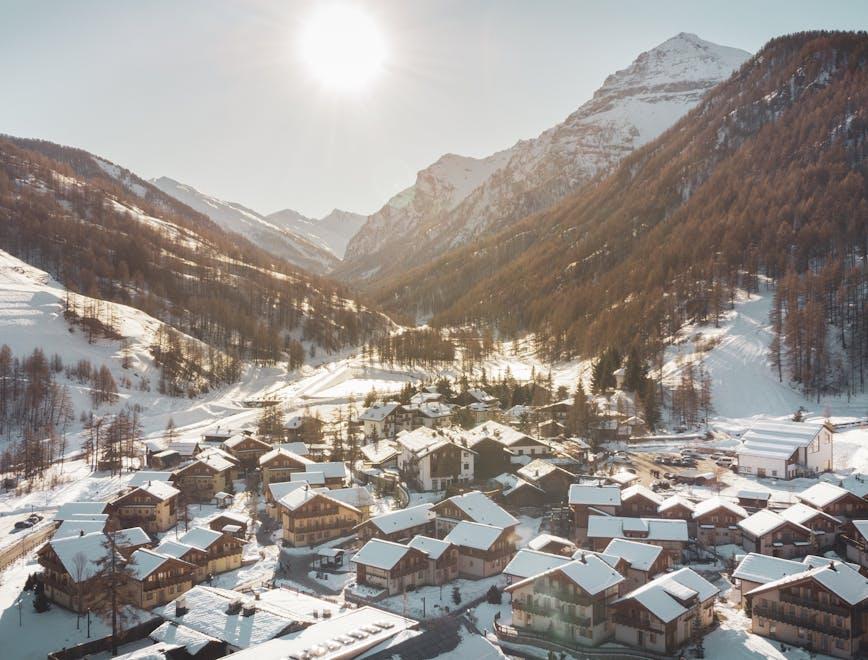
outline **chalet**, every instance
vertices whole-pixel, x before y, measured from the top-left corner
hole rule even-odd
[[[409,430],[422,427],[429,428],[439,428],[451,426],[454,410],[452,405],[436,401],[430,401],[417,404],[413,404],[402,406],[402,412],[404,416],[402,420],[402,429]]]
[[[621,505],[619,509],[619,514],[625,516],[633,517],[652,516],[656,516],[664,499],[646,486],[639,484],[635,484],[622,490],[621,495]]]
[[[736,451],[738,459],[738,470],[741,474],[788,479],[796,477],[813,476],[832,469],[833,446],[833,437],[834,429],[828,424],[818,424],[803,422],[757,421],[742,437],[742,443]]]
[[[447,541],[421,535],[417,535],[408,543],[409,547],[423,551],[427,556],[428,567],[426,584],[433,585],[440,585],[450,582],[458,577],[459,563],[459,551],[457,547]]]
[[[223,429],[219,426],[214,430],[203,434],[202,439],[203,443],[215,445],[220,445],[233,436],[233,432],[231,429]]]
[[[675,572],[662,575],[617,599],[613,604],[615,641],[655,653],[668,656],[673,655],[681,648],[692,642],[712,625],[714,618],[713,605],[719,589],[689,568],[683,568]]]
[[[512,595],[512,623],[519,632],[525,631],[571,645],[596,646],[611,639],[613,629],[608,610],[610,604],[617,598],[619,586],[625,579],[602,559],[593,555],[586,555],[581,558],[555,567],[507,586],[504,590]]]
[[[175,451],[181,456],[181,463],[194,459],[196,455],[206,447],[205,443],[194,440],[184,440],[183,439],[169,443],[166,449],[168,450]]]
[[[611,540],[602,552],[603,556],[617,557],[624,560],[625,564],[619,571],[625,578],[624,588],[628,591],[639,587],[649,582],[652,578],[668,569],[671,565],[669,555],[663,551],[661,546],[619,538]]]
[[[501,404],[498,399],[484,390],[477,388],[471,388],[459,395],[457,399],[458,403],[462,405],[471,405],[475,404],[484,405],[490,408],[499,408]]]
[[[109,556],[108,537],[102,532],[97,531],[79,536],[73,536],[50,541],[41,547],[37,553],[38,562],[44,568],[43,579],[45,595],[49,600],[75,612],[82,613],[90,609],[95,609],[105,596],[105,589],[100,587],[97,583]]]
[[[227,533],[216,531],[203,527],[194,527],[180,538],[177,543],[183,546],[188,546],[205,554],[205,561],[203,566],[201,553],[190,555],[192,560],[195,556],[196,562],[184,557],[177,557],[196,565],[198,577],[203,573],[213,575],[240,568],[244,542]],[[169,554],[164,548],[165,544],[156,550],[162,554]]]
[[[130,573],[127,578],[124,588],[131,604],[142,609],[150,609],[173,600],[193,587],[193,576],[196,567],[184,561],[146,549],[140,549],[131,555]]]
[[[854,520],[846,525],[841,536],[844,545],[846,558],[862,567],[863,570],[868,570],[868,520]]]
[[[678,495],[673,495],[666,499],[659,505],[657,513],[657,518],[684,520],[688,522],[688,533],[691,538],[696,538],[696,525],[693,516],[695,508],[694,503]]]
[[[568,493],[568,501],[572,514],[574,528],[577,541],[582,541],[586,537],[589,515],[615,515],[621,504],[621,490],[619,486],[615,485],[583,484],[572,484]]]
[[[149,456],[148,463],[149,465],[159,469],[175,468],[181,463],[182,458],[179,452],[174,449],[165,449],[160,451],[156,452]]]
[[[577,549],[576,545],[571,541],[565,538],[545,533],[544,533],[537,536],[527,543],[527,548],[537,551],[568,556],[572,555]]]
[[[536,430],[538,437],[543,438],[564,438],[567,434],[567,430],[566,426],[552,419],[537,423]]]
[[[747,511],[739,505],[719,497],[712,497],[696,504],[692,519],[696,525],[697,542],[707,547],[731,544],[741,545],[741,530],[738,523],[748,517]]]
[[[770,491],[751,490],[743,489],[738,491],[736,496],[739,505],[747,509],[756,509],[767,508],[771,495]]]
[[[378,440],[360,448],[361,455],[366,467],[381,468],[397,468],[398,458],[401,453],[401,448],[397,442],[390,440]]]
[[[496,406],[480,403],[471,403],[461,408],[474,424],[480,424],[489,421],[496,420],[500,414],[500,408]]]
[[[241,539],[246,538],[251,521],[247,515],[234,512],[224,512],[219,514],[208,522],[208,528],[214,531],[226,533]]]
[[[444,538],[459,522],[466,521],[478,523],[514,530],[518,524],[518,520],[480,491],[475,490],[464,494],[451,497],[433,506],[432,511],[437,515],[435,528],[437,538]]]
[[[223,445],[224,450],[233,456],[238,460],[240,466],[245,469],[252,469],[258,466],[260,457],[273,450],[271,444],[251,434],[246,434],[231,437]]]
[[[819,551],[825,551],[836,547],[838,533],[842,527],[842,521],[835,517],[825,512],[802,503],[797,503],[779,512],[782,517],[789,521],[806,527],[812,531],[816,544],[815,549]]]
[[[317,491],[307,486],[290,491],[277,502],[283,529],[283,540],[285,545],[296,547],[315,545],[331,540],[351,535],[353,530],[363,521],[363,513],[357,508],[330,496],[328,491]]]
[[[175,474],[174,484],[184,495],[189,501],[209,502],[217,492],[228,490],[232,481],[232,475],[235,468],[234,464],[218,455],[212,454],[202,458],[198,458],[191,463],[177,470]]]
[[[545,492],[548,501],[562,503],[566,500],[570,488],[575,478],[572,473],[549,460],[543,459],[536,459],[517,470],[516,474]]]
[[[177,523],[179,490],[167,482],[161,481],[150,481],[142,485],[134,488],[112,501],[109,506],[112,515],[121,527],[140,527],[150,533],[154,534],[167,531]]]
[[[466,483],[474,479],[474,463],[475,451],[469,448],[459,434],[446,429],[431,429],[423,427],[410,432],[401,432],[396,439],[402,451],[398,459],[398,467],[403,477],[408,481],[415,484],[422,490],[444,490],[453,484]]]
[[[231,654],[249,647],[253,648],[280,636],[303,629],[309,624],[290,613],[260,600],[247,599],[237,591],[198,585],[173,601],[153,611],[162,619],[193,630],[201,634],[224,643]]]
[[[481,480],[490,479],[511,470],[511,463],[510,459],[513,454],[511,450],[498,440],[490,436],[484,435],[480,436],[467,436],[467,444],[476,454],[474,458],[474,475],[476,479]]]
[[[455,526],[444,539],[458,548],[458,572],[461,577],[473,579],[484,578],[500,573],[516,553],[514,528],[503,528],[485,524],[463,521]]]
[[[397,542],[408,541],[417,535],[431,536],[434,532],[436,515],[432,510],[433,504],[426,503],[375,516],[356,526],[355,530],[358,534],[359,539],[364,542],[372,538],[378,538]]]
[[[868,515],[868,501],[852,492],[829,483],[819,482],[796,496],[803,504],[805,504],[842,520],[860,519]]]
[[[788,520],[779,514],[763,508],[738,523],[742,533],[742,544],[746,551],[786,558],[799,558],[812,553],[815,543],[812,531],[803,525]]]
[[[299,481],[271,482],[264,487],[264,492],[266,504],[266,511],[268,515],[279,520],[279,513],[277,509],[277,502],[284,496],[290,492],[298,488],[311,487],[307,481],[302,480]]]
[[[401,406],[399,402],[387,402],[385,403],[378,403],[362,412],[359,416],[359,420],[363,423],[364,437],[369,440],[374,440],[394,437],[397,433],[396,420],[397,413]]]
[[[548,495],[539,487],[513,474],[506,472],[495,477],[490,480],[492,487],[500,488],[500,492],[494,497],[499,501],[507,505],[516,507],[541,506],[548,501]]]
[[[621,538],[650,543],[661,546],[669,555],[669,561],[676,563],[680,562],[682,553],[688,542],[687,522],[681,520],[677,520],[591,515],[588,520],[587,538],[594,550],[602,551],[612,539]]]
[[[208,552],[196,547],[172,540],[164,540],[156,549],[156,553],[166,556],[181,560],[191,565],[195,566],[192,577],[194,585],[206,580],[208,576]]]
[[[303,442],[309,444],[320,442],[322,440],[324,421],[318,417],[309,415],[298,415],[290,418],[286,424],[286,436],[288,440]]]
[[[259,461],[262,482],[265,487],[272,482],[284,482],[289,481],[293,473],[306,471],[307,466],[314,462],[310,459],[280,448],[276,448],[260,456]]]
[[[427,554],[421,550],[397,543],[376,538],[372,538],[355,555],[352,560],[356,567],[356,584],[371,586],[384,590],[389,596],[412,590],[427,583],[428,569],[428,561]]]
[[[321,475],[322,479],[315,477],[310,480],[311,485],[317,480],[317,485],[322,485],[330,489],[339,489],[344,488],[349,477],[347,467],[345,463],[341,461],[334,461],[332,462],[310,462],[305,464],[304,475],[306,476],[301,476],[297,473],[291,476],[297,478],[308,479],[308,475],[314,474]]]
[[[562,425],[567,423],[572,410],[573,404],[572,398],[542,406],[538,410],[539,414],[541,418],[554,421]]]
[[[513,456],[523,456],[532,458],[546,456],[551,453],[549,445],[533,438],[526,434],[501,423],[489,421],[479,425],[466,432],[469,445],[473,446],[484,437],[492,438],[508,449]]]
[[[811,651],[842,658],[863,657],[868,645],[868,630],[865,625],[865,617],[868,604],[868,579],[849,566],[838,561],[768,582],[746,593],[747,606],[751,619],[751,632],[774,639],[788,645],[808,647]]]
[[[745,594],[762,585],[821,566],[829,565],[837,560],[815,555],[808,555],[800,560],[794,560],[753,553],[748,553],[741,560],[733,572],[732,577],[741,599],[743,608],[746,602]],[[851,568],[858,571],[860,567],[856,564],[847,564]]]

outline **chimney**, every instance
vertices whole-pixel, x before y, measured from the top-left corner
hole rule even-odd
[[[837,572],[835,561],[834,560],[829,563],[829,569],[833,571]]]
[[[243,605],[242,612],[242,617],[249,617],[254,615],[256,611],[256,607],[252,602],[248,602]]]
[[[176,617],[181,617],[185,615],[188,610],[186,604],[186,596],[180,596],[175,602],[175,613]]]
[[[587,563],[585,554],[583,553],[579,555],[578,560],[580,563],[585,564]]]

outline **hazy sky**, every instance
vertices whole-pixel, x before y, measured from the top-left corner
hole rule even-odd
[[[0,133],[41,138],[85,148],[149,178],[166,174],[211,194],[267,212],[289,207],[317,217],[337,207],[369,214],[414,180],[416,172],[447,152],[481,157],[552,126],[589,98],[609,73],[628,65],[638,55],[679,32],[692,32],[710,41],[755,51],[772,36],[811,28],[868,29],[868,1],[615,1],[399,0],[371,2],[333,0],[325,4],[356,4],[368,11],[384,36],[387,54],[383,72],[363,89],[349,94],[323,88],[297,54],[301,27],[322,2],[208,0],[90,1],[0,0]]]

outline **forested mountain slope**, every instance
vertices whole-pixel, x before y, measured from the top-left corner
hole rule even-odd
[[[384,329],[388,321],[351,300],[344,287],[300,271],[235,234],[227,233],[205,216],[193,210],[133,174],[84,151],[44,142],[0,137],[0,248],[50,273],[72,291],[136,307],[216,349],[238,358],[269,362],[286,359],[297,366],[304,358],[303,340],[330,350],[361,343]]]
[[[514,227],[397,277],[379,292],[378,300],[395,312],[410,316],[433,312],[434,325],[488,323],[509,334],[531,331],[539,333],[544,350],[551,355],[593,355],[609,344],[656,349],[686,321],[714,322],[738,287],[755,291],[760,274],[777,283],[777,296],[773,311],[781,373],[811,391],[862,389],[868,360],[868,187],[868,34],[811,32],[773,39],[732,77],[708,93],[700,105],[657,140],[627,157],[611,176],[569,198],[550,211],[524,219]]]
[[[528,215],[548,208],[595,177],[612,169],[623,157],[660,135],[699,102],[705,92],[726,78],[751,55],[745,51],[712,43],[683,32],[637,57],[630,66],[609,76],[592,98],[554,127],[483,159],[448,154],[418,174],[415,184],[394,197],[367,221],[348,245],[346,260],[334,272],[351,281],[371,279],[376,282],[401,273],[404,269],[427,262],[445,251],[504,228]]]

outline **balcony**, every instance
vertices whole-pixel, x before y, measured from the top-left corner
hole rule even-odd
[[[513,609],[531,614],[545,617],[569,623],[581,627],[592,627],[592,619],[578,614],[570,614],[566,608],[553,608],[545,607],[521,601],[514,601],[512,605]]]
[[[820,612],[842,617],[850,617],[850,609],[828,603],[822,603],[817,600],[804,598],[781,590],[779,594],[780,601],[795,605],[812,609]]]
[[[616,614],[613,618],[614,622],[620,624],[636,629],[642,629],[657,634],[663,635],[666,631],[664,626],[655,624],[648,620],[639,619],[622,614]]]
[[[771,620],[787,624],[812,630],[824,634],[846,639],[850,639],[850,631],[846,629],[824,624],[823,622],[815,619],[797,615],[793,616],[778,610],[773,610],[768,607],[755,607],[753,609],[753,614]]]

